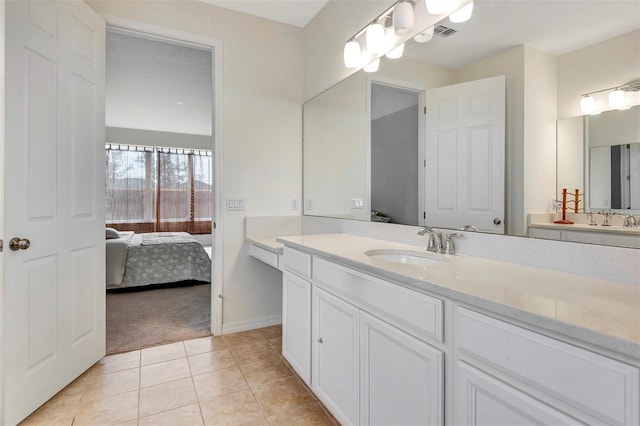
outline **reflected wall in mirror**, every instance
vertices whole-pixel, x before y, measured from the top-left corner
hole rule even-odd
[[[448,37],[436,35],[428,44],[407,43],[404,57],[395,61],[383,58],[380,70],[373,75],[359,71],[350,78],[365,83],[356,96],[362,96],[358,100],[348,99],[353,108],[359,103],[361,110],[332,114],[339,123],[333,125],[308,115],[315,106],[322,103],[325,109],[340,111],[344,106],[330,100],[348,96],[341,82],[304,105],[304,174],[305,214],[371,220],[371,211],[393,210],[388,207],[379,207],[375,188],[396,193],[388,194],[391,203],[406,205],[409,212],[415,210],[416,201],[396,201],[400,191],[413,185],[415,177],[408,178],[411,184],[385,184],[397,180],[377,173],[381,168],[371,132],[376,129],[372,99],[372,83],[419,92],[423,98],[427,90],[449,85],[501,75],[506,76],[506,152],[505,185],[506,234],[526,236],[526,214],[552,212],[563,167],[558,165],[558,182],[556,182],[556,123],[557,119],[579,115],[580,94],[619,85],[638,78],[640,55],[640,2],[616,1],[563,1],[545,2],[542,8],[539,1],[498,2],[476,1],[473,19],[460,25],[444,20],[440,24],[454,31],[447,31]],[[387,215],[401,223],[412,224],[415,219],[400,211]],[[424,163],[424,152],[418,152],[418,161],[401,162],[406,170]],[[348,126],[348,132],[334,131],[341,126]],[[584,185],[584,173],[579,172],[579,183]],[[313,142],[324,141],[322,146],[312,146]],[[382,159],[384,166],[395,161]],[[419,125],[426,120],[418,118]]]

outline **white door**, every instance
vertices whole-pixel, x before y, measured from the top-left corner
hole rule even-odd
[[[359,424],[358,418],[359,412],[359,369],[358,309],[336,297],[314,286],[313,290],[312,319],[312,388],[324,404],[332,413],[341,424]]]
[[[4,360],[4,424],[11,425],[20,421],[102,357],[105,352],[105,257],[104,214],[104,81],[105,25],[103,20],[82,1],[6,1],[5,76],[5,117],[3,179],[4,239]],[[30,239],[30,248],[23,240],[21,249],[14,251],[8,247],[11,238]]]
[[[283,275],[283,306],[282,349],[283,355],[304,381],[310,386],[311,382],[311,283],[301,279],[285,271]]]
[[[475,426],[484,425],[488,426],[539,425],[574,425],[580,422],[562,413],[538,400],[466,363],[458,360],[456,364],[454,391],[454,413],[453,424]]]
[[[427,110],[425,192],[425,224],[435,227],[459,228],[465,225],[475,225],[480,231],[503,234],[504,228],[505,110],[505,76],[499,76],[428,90],[426,98]]]
[[[360,375],[361,411],[360,420],[363,425],[444,425],[444,374],[443,367],[444,357],[442,352],[394,327],[364,312],[360,312]]]

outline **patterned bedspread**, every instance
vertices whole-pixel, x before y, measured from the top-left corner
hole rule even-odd
[[[193,280],[207,282],[211,282],[211,260],[200,242],[193,238],[189,233],[157,233],[135,234],[130,241],[127,251],[126,265],[122,283],[118,288],[167,283],[189,280]]]

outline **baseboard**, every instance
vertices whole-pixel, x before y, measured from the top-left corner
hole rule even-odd
[[[282,315],[278,314],[248,321],[227,323],[223,324],[222,330],[223,334],[227,334],[250,330],[260,328],[281,324],[282,322]]]

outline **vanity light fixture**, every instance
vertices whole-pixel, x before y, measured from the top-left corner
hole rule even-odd
[[[364,71],[367,72],[377,72],[379,68],[380,62],[380,58],[376,59],[367,65],[363,67]]]
[[[461,23],[466,21],[471,18],[474,6],[474,2],[471,2],[466,5],[451,14],[449,18],[452,23]]]
[[[624,91],[620,89],[616,89],[609,94],[608,102],[610,107],[615,108],[621,110],[630,108],[630,106],[626,103],[625,99],[625,95]]]
[[[386,57],[390,59],[396,59],[401,58],[404,52],[404,48],[405,44],[403,43],[394,48],[386,54]]]
[[[580,103],[581,112],[592,115],[599,114],[600,112],[597,108],[596,102],[593,95],[604,92],[609,92],[608,101],[609,107],[621,110],[630,108],[625,98],[625,92],[636,92],[640,91],[640,80],[636,80],[624,85],[599,90],[583,94]]]
[[[431,26],[424,31],[418,34],[413,38],[415,42],[421,43],[425,43],[429,41],[433,38],[434,32],[434,26]]]
[[[344,63],[347,68],[358,68],[361,64],[361,51],[360,44],[354,40],[350,40],[345,44],[344,49]]]
[[[414,12],[412,3],[408,1],[403,1],[396,4],[393,10],[392,18],[393,24],[393,28],[396,35],[405,35],[409,34],[413,30],[414,22]]]
[[[376,22],[369,25],[366,31],[366,47],[368,51],[372,54],[378,54],[383,53],[386,46],[385,28],[383,26],[380,22]]]

